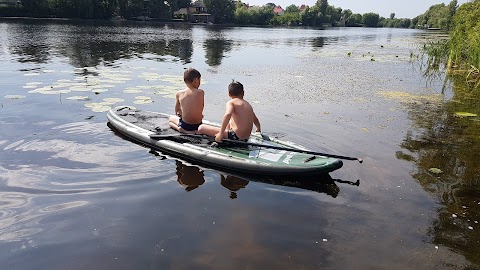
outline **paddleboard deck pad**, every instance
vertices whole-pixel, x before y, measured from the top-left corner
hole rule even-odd
[[[133,109],[129,107],[110,110],[107,115],[110,126],[130,139],[171,156],[185,160],[194,164],[203,165],[225,171],[230,171],[245,174],[270,175],[308,175],[325,174],[342,167],[343,163],[338,159],[283,150],[271,149],[263,147],[231,144],[213,144],[211,138],[202,138],[198,136],[183,136],[178,132],[170,128],[168,122],[168,114]],[[290,142],[280,140],[263,135],[254,133],[247,142],[281,147],[308,150],[303,147]],[[215,126],[219,125],[208,121],[202,123]],[[154,134],[162,136],[149,137]]]

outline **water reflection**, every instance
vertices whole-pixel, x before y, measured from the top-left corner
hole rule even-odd
[[[140,29],[135,25],[128,24],[114,28],[109,24],[101,24],[81,23],[73,21],[69,24],[27,23],[19,20],[9,23],[3,38],[11,54],[19,56],[15,59],[19,62],[46,63],[56,54],[67,57],[72,65],[76,67],[94,67],[106,62],[111,63],[121,59],[129,59],[135,57],[145,58],[150,57],[158,61],[165,61],[169,57],[173,57],[173,61],[180,61],[185,64],[191,62],[193,51],[192,26],[171,27],[162,27],[152,26],[152,28]]]
[[[176,173],[178,177],[177,181],[180,185],[184,187],[187,192],[191,191],[197,188],[204,183],[205,183],[204,177],[204,173],[198,167],[185,165],[181,162],[177,160],[176,161],[177,170]]]
[[[248,185],[249,181],[230,175],[221,175],[221,185],[229,190],[230,190],[230,196],[228,196],[232,199],[236,199],[238,197],[236,192],[244,188]]]
[[[329,174],[320,176],[299,178],[291,177],[264,177],[248,175],[234,175],[220,172],[220,184],[231,192],[229,198],[234,199],[238,198],[238,192],[241,190],[246,188],[250,181],[271,185],[296,188],[320,193],[324,193],[334,198],[338,196],[340,189],[336,183],[340,183],[359,186],[360,181],[358,180],[354,182],[331,178]],[[205,183],[204,174],[202,170],[196,166],[186,165],[176,159],[176,173],[178,177],[177,182],[188,192],[193,190]],[[157,157],[160,154],[153,152]]]
[[[208,30],[209,38],[206,39],[203,46],[205,50],[205,54],[206,62],[209,66],[218,66],[221,64],[222,60],[225,56],[225,54],[231,51],[233,45],[232,41],[225,38],[222,32],[222,28],[207,28]]]
[[[444,245],[462,254],[476,267],[480,266],[480,258],[477,253],[480,248],[480,213],[480,161],[477,156],[480,151],[480,122],[478,117],[461,117],[455,113],[460,112],[468,112],[473,114],[480,115],[480,92],[470,92],[463,79],[454,82],[452,99],[442,104],[434,104],[427,102],[410,106],[409,114],[414,127],[407,135],[400,146],[408,152],[398,152],[397,157],[414,163],[417,168],[413,176],[423,187],[427,191],[437,198],[440,204],[438,211],[438,218],[433,222],[430,233],[435,245]]]
[[[325,42],[325,38],[323,37],[317,37],[312,39],[311,44],[313,48],[320,48],[324,46]]]

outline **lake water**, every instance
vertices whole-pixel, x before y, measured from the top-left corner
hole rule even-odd
[[[1,20],[0,26],[0,269],[476,269],[480,268],[480,160],[480,107],[478,91],[470,91],[463,80],[445,81],[443,74],[426,76],[418,49],[429,38],[439,34],[414,30],[346,28],[319,29],[299,28],[251,28],[123,22],[118,23],[29,20]],[[206,94],[205,119],[220,122],[227,99],[227,86],[232,79],[243,82],[246,93],[245,98],[251,102],[266,134],[295,142],[314,150],[364,158],[364,164],[345,160],[343,168],[317,179],[259,179],[255,177],[239,177],[181,162],[126,140],[116,134],[107,126],[106,109],[124,105],[173,114],[175,92],[183,88],[182,75],[186,67],[196,67],[202,74],[202,87]]]

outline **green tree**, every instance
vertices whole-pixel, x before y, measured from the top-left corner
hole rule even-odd
[[[301,15],[301,20],[303,25],[310,26],[317,26],[320,22],[318,14],[320,13],[319,11],[319,7],[315,5],[316,6],[310,7],[306,7],[304,11]]]
[[[362,24],[363,18],[361,14],[356,13],[349,16],[349,17],[346,21],[346,26],[361,26]]]
[[[390,19],[394,19],[396,14],[395,13],[391,13],[390,15]]]
[[[317,0],[316,4],[314,5],[318,7],[320,12],[322,15],[326,15],[326,11],[329,5],[328,2],[328,0]]]
[[[287,6],[285,10],[285,13],[299,13],[300,11],[299,7],[293,4],[288,6]]]
[[[178,9],[183,8],[190,7],[192,3],[192,1],[190,0],[176,0],[176,5]]]
[[[342,9],[340,8],[336,8],[333,6],[328,6],[326,10],[326,22],[330,23],[332,25],[336,25],[341,19],[342,13]]]
[[[375,27],[378,25],[379,19],[379,14],[378,14],[371,12],[369,13],[365,13],[363,16],[363,22],[366,27]]]
[[[213,15],[215,19],[216,23],[224,23],[233,21],[235,8],[234,3],[230,0],[205,0],[203,1],[209,13]]]

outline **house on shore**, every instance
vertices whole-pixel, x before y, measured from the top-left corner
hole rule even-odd
[[[174,12],[174,19],[178,21],[184,21],[196,23],[214,23],[214,16],[208,13],[206,8],[202,1],[200,0],[196,0],[198,1],[193,2],[191,6],[186,8],[182,8],[177,11]]]
[[[273,12],[278,15],[283,15],[284,13],[284,9],[279,5],[275,7],[274,6]]]

